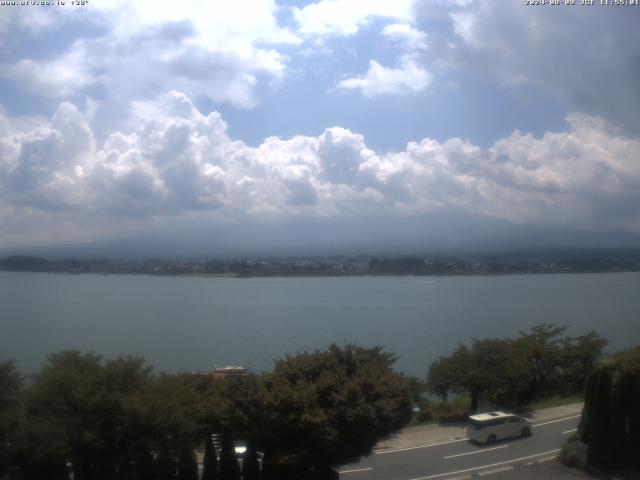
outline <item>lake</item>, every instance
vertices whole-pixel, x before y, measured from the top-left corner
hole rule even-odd
[[[594,329],[611,341],[610,351],[640,344],[640,273],[435,277],[205,278],[120,275],[64,275],[0,272],[0,359],[14,358],[23,372],[32,373],[41,367],[47,354],[69,348],[93,351],[108,356],[135,353],[142,355],[160,371],[204,371],[223,365],[242,365],[259,372],[271,368],[274,358],[300,351],[353,342],[363,346],[381,345],[400,356],[397,369],[424,377],[431,361],[474,337],[508,337],[541,322],[552,322],[569,326],[568,334],[578,335]]]

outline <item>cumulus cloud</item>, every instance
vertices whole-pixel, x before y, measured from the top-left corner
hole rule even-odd
[[[363,75],[358,77],[345,79],[338,83],[338,88],[350,90],[358,90],[367,97],[373,97],[385,94],[390,94],[401,95],[419,92],[427,88],[431,82],[433,77],[431,73],[418,65],[410,56],[404,56],[401,61],[400,68],[386,68],[374,60],[370,60],[367,72]]]
[[[282,79],[288,59],[271,46],[300,43],[300,39],[291,31],[278,25],[275,14],[277,8],[273,0],[245,0],[227,3],[201,1],[170,3],[117,1],[92,5],[90,13],[84,13],[89,9],[58,8],[46,10],[47,25],[86,21],[95,28],[90,35],[81,35],[76,26],[69,31],[77,31],[77,38],[66,51],[34,58],[22,58],[12,63],[0,63],[0,75],[32,94],[46,97],[72,99],[88,91],[124,102],[139,97],[142,91],[149,97],[177,87],[193,96],[204,96],[218,103],[226,102],[242,108],[251,108],[257,104],[256,89],[263,85],[274,86]],[[27,16],[26,11],[43,10],[35,8],[19,11],[10,10],[15,18],[10,24],[0,23],[0,34],[17,34],[21,24],[18,20]],[[24,41],[43,41],[38,35],[43,29],[35,29]]]
[[[46,8],[35,8],[30,10],[28,14],[25,14],[25,5],[2,5],[2,15],[0,15],[0,46],[5,46],[15,44],[11,36],[16,30],[31,33],[36,33],[44,30],[50,27],[54,22],[54,18]]]
[[[293,7],[294,18],[298,22],[300,33],[304,35],[349,35],[357,33],[359,29],[375,18],[385,18],[408,22],[412,21],[412,0],[398,0],[391,2],[384,0],[371,0],[364,2],[357,0],[322,0],[301,8]]]
[[[425,49],[427,44],[426,43],[427,37],[426,33],[411,26],[411,25],[399,23],[396,23],[385,26],[382,31],[383,36],[400,43],[410,50],[414,50]]]
[[[37,95],[53,98],[67,97],[86,87],[91,85],[97,81],[98,77],[92,73],[86,59],[81,51],[71,51],[51,60],[39,61],[24,59],[13,65],[0,68],[0,75],[13,81],[23,89]]]
[[[33,226],[56,222],[90,230],[109,218],[108,224],[145,224],[155,220],[201,212],[229,222],[236,218],[334,217],[380,213],[394,215],[426,212],[440,208],[451,208],[524,223],[602,228],[618,227],[640,232],[640,192],[639,140],[612,134],[605,120],[582,114],[569,115],[567,130],[537,137],[517,131],[486,149],[455,137],[441,143],[429,138],[408,144],[405,150],[381,154],[368,148],[364,136],[340,127],[328,128],[318,136],[268,137],[257,148],[231,138],[223,118],[216,111],[204,116],[185,94],[173,91],[154,100],[131,104],[131,130],[113,132],[98,145],[86,115],[71,103],[62,103],[50,119],[13,119],[1,113],[0,125],[11,126],[0,131],[0,218],[4,225],[19,225],[24,232],[26,218],[40,218]]]

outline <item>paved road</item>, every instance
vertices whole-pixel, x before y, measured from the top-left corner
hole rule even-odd
[[[340,468],[340,478],[344,480],[428,480],[433,479],[444,480],[497,471],[508,468],[513,465],[550,458],[556,455],[565,439],[576,429],[579,419],[579,415],[568,416],[534,423],[534,431],[532,436],[527,438],[516,438],[498,442],[490,445],[476,445],[465,439],[449,440],[429,445],[412,446],[377,452],[358,463]]]

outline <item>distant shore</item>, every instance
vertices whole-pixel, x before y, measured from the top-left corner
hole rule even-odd
[[[260,257],[218,260],[206,259],[186,260],[164,259],[88,259],[84,258],[50,259],[35,256],[19,255],[0,258],[0,271],[42,272],[56,274],[138,274],[160,276],[192,276],[222,278],[279,277],[342,277],[365,276],[471,276],[528,274],[575,273],[607,273],[640,271],[640,250],[596,252],[543,252],[524,254],[496,254],[463,258],[456,256],[368,256],[292,257],[288,258],[272,257]]]
[[[65,271],[33,271],[0,269],[0,272],[15,273],[45,273],[51,275],[61,275],[65,276],[88,275],[109,276],[116,275],[162,277],[215,278],[241,279],[260,278],[352,278],[357,277],[361,278],[384,277],[435,277],[444,278],[455,277],[512,276],[535,275],[559,275],[582,274],[630,273],[639,272],[640,270],[612,270],[600,271],[596,270],[590,271],[548,271],[485,273],[445,273],[433,274],[411,273],[371,273],[351,274],[313,273],[271,274],[249,274],[227,273],[162,273],[140,272],[101,272],[85,271],[81,272]]]

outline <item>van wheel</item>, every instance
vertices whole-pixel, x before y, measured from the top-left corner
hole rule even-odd
[[[496,440],[496,436],[493,434],[492,434],[487,437],[487,443],[494,443]]]
[[[528,428],[524,428],[521,433],[522,438],[523,437],[527,437],[531,436],[531,430]]]

